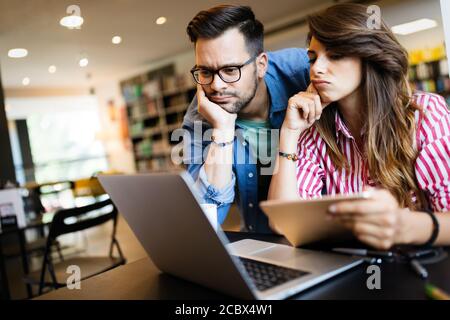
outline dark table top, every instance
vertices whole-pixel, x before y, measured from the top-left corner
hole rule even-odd
[[[145,258],[117,268],[81,282],[81,290],[71,290],[64,288],[48,293],[37,298],[39,300],[64,299],[210,299],[227,299],[231,298],[219,293],[181,279],[163,273],[157,269],[149,258]],[[371,274],[367,273],[368,264],[363,264],[292,297],[294,299],[426,299],[424,287],[425,281],[412,271],[409,264],[394,262],[384,262],[379,264],[381,271],[381,289],[368,290],[367,285],[367,280]],[[450,258],[446,257],[445,259],[437,263],[425,266],[429,273],[428,281],[446,291],[450,293]],[[280,236],[272,236],[233,232],[226,232],[227,236],[231,242],[247,238],[286,244],[287,240]],[[329,250],[329,245],[324,242],[307,247],[311,249]],[[449,247],[445,251],[450,252]]]

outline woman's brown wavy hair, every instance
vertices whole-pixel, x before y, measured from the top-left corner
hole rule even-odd
[[[361,58],[362,64],[362,81],[361,86],[366,108],[364,112],[366,133],[364,144],[371,179],[391,192],[399,202],[400,206],[416,209],[426,204],[425,198],[418,186],[414,168],[417,152],[414,142],[415,136],[415,111],[421,108],[413,102],[407,78],[408,68],[408,53],[398,42],[388,26],[382,21],[379,29],[372,29],[368,27],[369,14],[366,6],[355,4],[339,4],[328,8],[321,12],[308,16],[309,31],[308,42],[314,37],[329,51],[341,55]],[[338,147],[336,139],[335,118],[337,104],[333,103],[324,110],[321,118],[315,125],[322,137],[329,147],[331,159],[338,170],[348,167],[348,161]],[[412,202],[411,191],[417,196],[417,204]]]

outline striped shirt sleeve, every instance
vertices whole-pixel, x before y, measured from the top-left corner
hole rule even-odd
[[[445,101],[442,97],[435,95],[427,94],[418,96],[417,103],[423,107],[423,113],[418,127],[419,153],[415,166],[416,174],[419,186],[423,190],[428,194],[432,209],[436,212],[443,212],[450,211],[450,112]]]
[[[323,186],[323,181],[325,174],[324,169],[320,166],[320,162],[317,145],[317,139],[320,139],[319,133],[312,127],[311,129],[306,131],[300,136],[298,144],[298,155],[299,159],[297,162],[297,187],[300,197],[304,199],[318,198],[321,197],[321,193]]]

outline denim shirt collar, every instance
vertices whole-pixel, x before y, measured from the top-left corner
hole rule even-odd
[[[289,97],[287,92],[280,81],[276,81],[270,77],[265,77],[265,81],[270,101],[270,106],[269,115],[276,112],[285,111],[288,106],[283,101],[288,101]]]

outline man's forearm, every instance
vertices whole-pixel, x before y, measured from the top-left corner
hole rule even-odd
[[[211,143],[204,167],[209,183],[215,187],[220,189],[229,184],[232,178],[233,145],[234,144],[228,144],[225,146],[220,146],[215,143]],[[225,130],[214,129],[213,134],[215,140],[220,143],[230,142],[234,140],[234,128]]]

